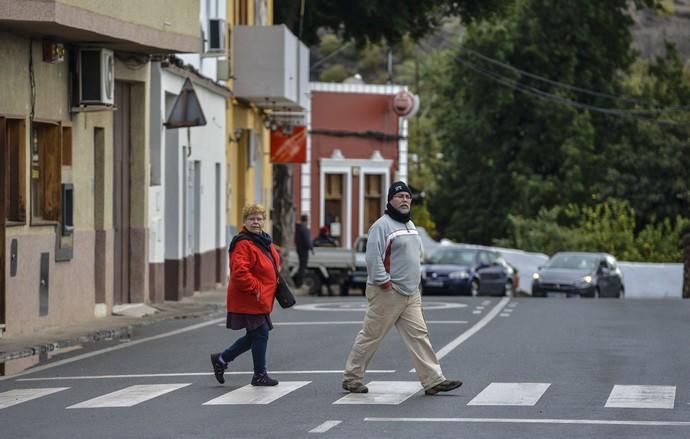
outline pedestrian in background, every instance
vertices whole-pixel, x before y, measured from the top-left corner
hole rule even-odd
[[[273,327],[270,315],[272,311],[278,280],[278,274],[280,267],[280,258],[279,253],[273,244],[271,236],[262,230],[266,216],[266,209],[258,204],[251,204],[244,207],[242,212],[243,226],[241,230],[233,239],[229,248],[230,279],[227,290],[227,328],[235,330],[246,330],[245,335],[236,340],[233,344],[221,353],[211,354],[211,361],[216,379],[221,384],[225,383],[224,373],[229,363],[244,352],[251,350],[253,359],[254,373],[250,384],[254,386],[275,386],[279,382],[268,375],[266,357],[269,332]]]
[[[389,188],[385,213],[369,228],[366,252],[366,262],[368,277],[366,289],[368,307],[363,326],[357,336],[346,363],[342,388],[353,393],[367,393],[368,389],[362,382],[368,365],[386,334],[395,325],[412,357],[418,377],[427,395],[431,395],[456,389],[463,384],[458,380],[449,380],[444,377],[439,362],[431,344],[425,320],[423,316],[420,290],[422,249],[421,239],[411,219],[411,191],[403,181],[397,181]]]
[[[314,239],[313,244],[314,247],[336,247],[337,244],[336,241],[330,234],[328,226],[322,226],[319,231],[319,235]]]
[[[310,229],[309,230],[308,217],[306,214],[302,214],[300,218],[300,222],[296,224],[295,237],[295,241],[296,249],[299,261],[299,267],[294,279],[296,287],[301,287],[303,283],[305,273],[308,263],[310,250],[313,254],[313,248]]]

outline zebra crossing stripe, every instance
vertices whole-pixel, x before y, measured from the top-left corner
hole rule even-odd
[[[68,409],[89,408],[130,407],[184,387],[191,385],[191,383],[181,383],[179,384],[163,384],[141,385],[133,385],[123,389],[98,397],[67,407]]]
[[[605,407],[614,408],[651,408],[674,409],[676,388],[675,386],[646,386],[624,385],[615,385],[608,398]]]
[[[473,406],[534,406],[539,400],[549,387],[551,383],[492,383],[481,392],[466,405]]]
[[[367,384],[369,391],[368,393],[360,394],[351,393],[334,402],[333,404],[371,404],[394,405],[400,404],[423,389],[421,385],[418,381],[373,381]]]
[[[3,409],[12,406],[35,399],[69,389],[69,387],[59,387],[55,388],[38,388],[16,389],[0,393],[0,409]]]
[[[311,381],[282,381],[276,386],[270,386],[266,387],[247,385],[243,387],[227,393],[204,403],[203,405],[234,405],[257,404],[268,404],[306,385],[311,383]]]
[[[324,422],[318,426],[309,431],[309,433],[323,433],[327,432],[334,427],[342,423],[342,421],[340,420],[329,420]]]

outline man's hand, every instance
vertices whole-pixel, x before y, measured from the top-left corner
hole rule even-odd
[[[392,282],[390,280],[385,283],[380,285],[381,288],[385,290],[393,288],[392,287]]]

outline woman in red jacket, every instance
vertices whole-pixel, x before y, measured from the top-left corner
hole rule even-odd
[[[278,382],[267,374],[266,355],[269,332],[273,327],[270,316],[273,306],[280,267],[279,253],[273,245],[271,236],[262,230],[266,216],[266,209],[257,204],[251,204],[244,207],[242,213],[244,226],[238,235],[234,237],[230,245],[230,279],[227,291],[227,327],[234,330],[246,329],[246,334],[221,353],[211,354],[211,361],[216,379],[221,384],[225,383],[224,374],[227,364],[246,351],[251,350],[254,368],[254,374],[250,384],[254,386],[276,386]]]

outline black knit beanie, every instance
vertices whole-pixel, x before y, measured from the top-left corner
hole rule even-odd
[[[406,192],[411,195],[412,195],[411,191],[404,181],[395,181],[390,187],[388,191],[387,201],[390,202],[390,201],[397,193],[402,192]]]

